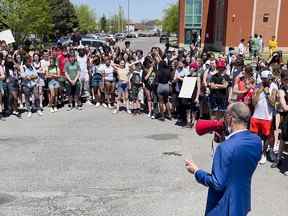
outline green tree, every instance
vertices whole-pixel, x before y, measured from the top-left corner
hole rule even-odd
[[[75,8],[79,23],[79,28],[80,32],[85,33],[91,32],[95,31],[97,27],[96,18],[96,17],[93,10],[87,5],[80,5]]]
[[[4,28],[10,28],[14,34],[17,43],[22,43],[28,35],[32,34],[36,34],[38,37],[42,37],[49,32],[52,28],[52,21],[49,14],[49,6],[46,0],[2,0],[0,4],[0,22]]]
[[[179,12],[178,3],[174,3],[176,4],[170,4],[164,11],[164,17],[162,22],[163,30],[167,32],[172,33],[178,32],[178,20]]]
[[[119,32],[123,32],[125,27],[127,23],[127,22],[124,17],[125,17],[123,8],[120,5],[117,12],[117,13],[110,18],[109,21],[110,25],[110,29],[108,29],[114,33]]]
[[[49,13],[51,17],[54,26],[53,27],[53,32],[58,35],[65,35],[65,34],[73,32],[73,30],[79,27],[79,23],[74,6],[73,5],[69,0],[47,0],[49,4],[49,9],[50,7]]]
[[[103,15],[100,19],[100,30],[106,32],[107,32],[108,28],[109,28],[108,23],[108,21],[105,15]]]

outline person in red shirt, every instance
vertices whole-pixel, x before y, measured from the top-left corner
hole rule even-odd
[[[68,60],[67,54],[67,50],[66,47],[62,47],[61,49],[60,47],[60,52],[57,56],[57,64],[59,69],[59,73],[60,77],[58,78],[60,85],[59,93],[60,97],[60,101],[62,105],[64,103],[65,95],[64,96],[65,82],[66,78],[65,77],[65,73],[64,69],[65,65]]]

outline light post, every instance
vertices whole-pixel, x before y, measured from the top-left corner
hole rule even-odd
[[[130,0],[128,0],[128,35],[130,32]]]

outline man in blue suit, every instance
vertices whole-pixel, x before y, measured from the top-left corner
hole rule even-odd
[[[230,134],[223,143],[220,144],[217,149],[214,156],[211,174],[199,169],[193,161],[186,161],[186,167],[189,172],[195,175],[196,180],[203,185],[209,187],[205,216],[246,216],[251,209],[251,180],[254,172],[261,157],[262,147],[261,140],[257,135],[253,134],[247,130],[248,124],[249,124],[250,114],[249,108],[243,103],[233,103],[228,108],[225,117],[225,122]]]

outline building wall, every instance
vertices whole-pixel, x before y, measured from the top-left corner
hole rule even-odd
[[[264,43],[267,44],[269,39],[271,39],[272,36],[276,34],[275,29],[276,31],[277,19],[278,0],[257,0],[256,9],[256,14],[255,27],[254,32],[263,36]],[[268,22],[264,22],[264,15],[267,14],[268,20]]]
[[[288,16],[288,1],[286,0],[282,0],[281,3],[281,8],[279,24],[278,37],[279,46],[282,47],[288,47],[288,30],[287,26]]]
[[[247,42],[251,34],[253,15],[253,0],[238,0],[234,1],[228,0],[227,3],[227,13],[226,20],[227,24],[226,31],[226,35],[225,46],[228,47],[233,47],[238,46],[239,42],[243,37]]]
[[[178,43],[180,47],[183,47],[184,46],[185,34],[185,0],[179,0],[179,30],[178,35],[179,33],[178,39]]]
[[[215,0],[203,0],[203,7],[202,26],[202,43],[204,43],[205,47],[208,48],[212,47],[214,42],[215,16]]]

